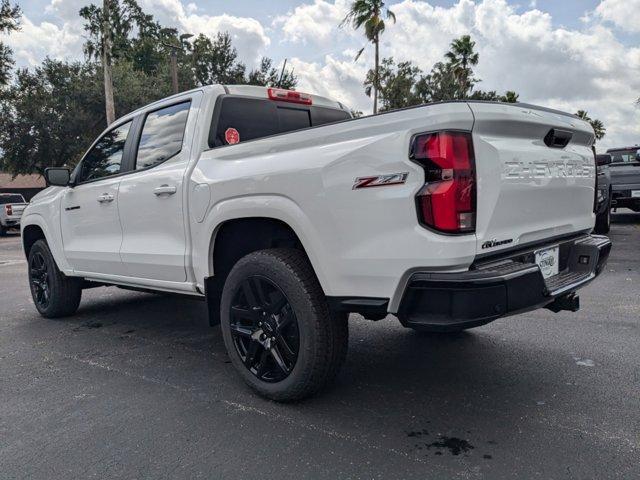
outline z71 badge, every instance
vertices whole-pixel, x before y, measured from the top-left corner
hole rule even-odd
[[[356,178],[352,189],[356,189],[388,186],[404,184],[408,176],[408,172],[403,173],[396,173],[377,176],[363,177]]]

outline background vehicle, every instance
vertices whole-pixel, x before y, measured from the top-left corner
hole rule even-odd
[[[22,215],[27,203],[21,194],[0,193],[0,236],[4,236],[9,229],[16,228],[20,229],[20,222]]]
[[[243,379],[258,393],[276,400],[295,400],[315,393],[335,377],[346,355],[348,340],[347,314],[354,312],[374,321],[395,314],[405,326],[416,330],[455,331],[482,325],[503,316],[543,307],[556,311],[579,309],[576,291],[600,274],[611,245],[606,237],[593,236],[596,179],[591,126],[573,115],[533,106],[475,102],[438,103],[354,120],[345,106],[322,97],[278,89],[243,86],[208,86],[157,102],[116,121],[93,145],[72,174],[65,168],[47,169],[49,188],[33,199],[23,218],[23,244],[28,258],[31,290],[36,307],[46,318],[72,314],[78,307],[83,286],[113,284],[128,288],[174,292],[207,298],[212,324],[220,323],[230,359]]]
[[[600,154],[596,156],[597,174],[597,197],[596,220],[594,232],[600,234],[605,234],[610,231],[611,219],[611,175],[609,166],[612,160],[610,154]]]
[[[606,151],[612,156],[611,171],[612,197],[612,206],[615,208],[629,208],[640,213],[640,146],[615,148]]]

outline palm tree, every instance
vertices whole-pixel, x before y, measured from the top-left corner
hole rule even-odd
[[[475,42],[472,41],[470,35],[465,35],[453,41],[450,46],[451,50],[444,55],[451,64],[460,86],[460,98],[466,97],[471,87],[470,80],[472,72],[470,67],[478,64],[479,58],[479,54],[474,52]]]
[[[603,122],[597,119],[593,119],[589,116],[587,111],[581,110],[576,111],[576,116],[577,116],[590,124],[594,130],[596,140],[601,140],[606,134],[606,129],[604,126]]]
[[[374,97],[373,114],[377,113],[379,82],[379,43],[380,35],[385,31],[385,23],[382,17],[383,11],[387,19],[391,19],[395,23],[396,19],[395,14],[385,6],[384,0],[354,0],[351,5],[348,13],[340,24],[341,27],[347,24],[351,24],[356,31],[364,26],[367,41],[373,43],[375,47],[375,60],[373,90]],[[357,61],[364,51],[365,46],[356,54],[355,61]]]
[[[110,14],[110,0],[103,0],[102,31],[101,60],[103,71],[105,99],[105,107],[107,126],[115,121],[115,108],[113,88],[112,66],[111,64],[112,56]]]

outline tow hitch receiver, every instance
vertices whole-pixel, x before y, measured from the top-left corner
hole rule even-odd
[[[576,312],[580,309],[580,305],[579,296],[574,293],[571,293],[557,298],[551,303],[545,307],[555,313],[562,311],[567,311]]]

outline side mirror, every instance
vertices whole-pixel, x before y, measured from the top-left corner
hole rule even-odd
[[[47,186],[68,186],[70,181],[70,169],[63,167],[54,167],[50,168],[46,168],[44,175]]]
[[[609,165],[612,163],[612,159],[611,155],[607,154],[601,154],[596,156],[596,163],[598,166],[602,166]]]

